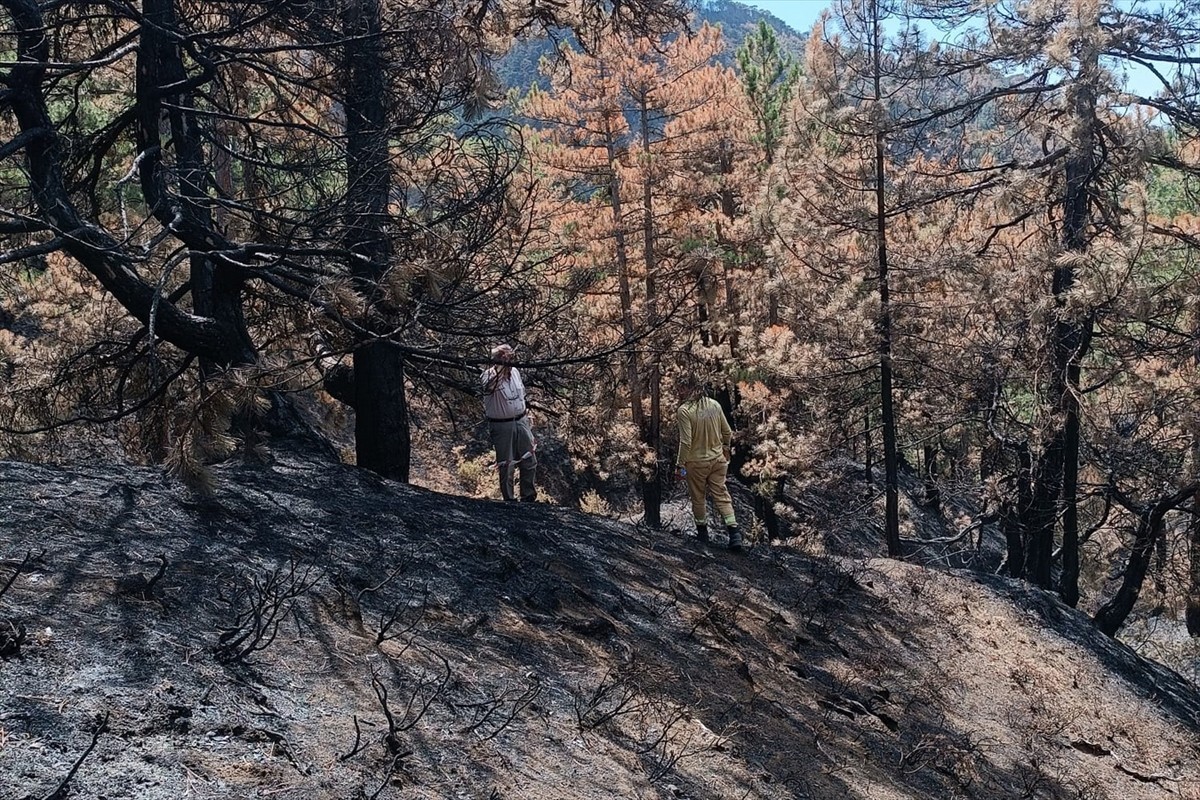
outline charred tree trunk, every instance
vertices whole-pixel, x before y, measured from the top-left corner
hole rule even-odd
[[[646,97],[641,97],[639,112],[640,134],[644,162],[643,166],[642,203],[644,285],[646,294],[646,323],[651,334],[651,341],[661,345],[662,335],[657,304],[657,260],[655,250],[656,235],[653,212],[653,164],[650,151],[650,108]],[[664,460],[662,449],[661,356],[662,346],[655,346],[649,361],[647,372],[647,386],[650,403],[649,417],[642,432],[643,443],[655,456],[642,488],[645,523],[653,530],[662,527],[661,510],[665,474],[661,467]]]
[[[922,453],[922,467],[923,491],[922,504],[933,509],[938,509],[940,505],[939,468],[937,455],[939,449],[932,445],[924,445]]]
[[[1056,323],[1055,340],[1056,366],[1063,380],[1059,393],[1060,413],[1064,420],[1062,458],[1063,539],[1062,544],[1062,563],[1058,591],[1065,602],[1072,607],[1077,605],[1079,598],[1078,474],[1081,433],[1079,400],[1081,381],[1081,362],[1089,350],[1093,324],[1090,315],[1082,321],[1060,320]],[[1068,253],[1085,253],[1088,246],[1088,225],[1094,172],[1097,122],[1095,114],[1098,53],[1094,44],[1088,40],[1081,62],[1081,79],[1075,89],[1074,108],[1081,139],[1066,168],[1066,197],[1064,205],[1064,244]],[[1055,304],[1061,309],[1066,294],[1074,283],[1074,273],[1068,269],[1061,276],[1055,271]]]
[[[1193,637],[1200,637],[1200,493],[1193,500],[1192,518],[1189,527],[1190,580],[1187,594],[1186,623],[1189,635]],[[1193,459],[1200,458],[1200,441],[1194,447]]]
[[[1025,528],[1034,501],[1032,487],[1032,455],[1028,446],[1022,442],[1016,448],[1017,465],[1011,492],[1012,498],[1002,510],[1001,527],[1006,540],[1006,560],[1009,575],[1016,578],[1027,578],[1028,557],[1025,548],[1028,539]]]
[[[1137,513],[1138,523],[1128,562],[1123,573],[1121,586],[1115,596],[1099,608],[1092,620],[1098,629],[1113,637],[1124,623],[1136,603],[1145,579],[1157,538],[1162,535],[1163,520],[1168,513],[1197,495],[1198,484],[1193,482],[1172,495],[1160,499],[1152,505],[1137,508],[1126,502],[1126,507]]]
[[[80,263],[137,321],[150,328],[152,319],[155,333],[188,353],[220,362],[234,362],[244,350],[244,333],[217,319],[183,311],[138,274],[133,258],[114,237],[82,217],[67,190],[62,169],[64,151],[47,108],[45,90],[50,41],[39,5],[33,0],[0,0],[0,5],[10,13],[16,36],[16,63],[7,74],[9,90],[7,100],[22,134],[18,137],[26,154],[30,187],[42,219],[54,229],[72,232],[63,242],[63,250]]]
[[[213,208],[212,191],[217,184],[205,151],[206,130],[196,110],[196,87],[210,79],[203,70],[192,76],[186,69],[177,34],[180,26],[174,0],[147,0],[143,5],[145,22],[141,27],[137,61],[136,108],[136,136],[140,157],[138,173],[144,196],[153,216],[190,249],[188,282],[193,312],[230,332],[231,346],[225,357],[200,356],[200,376],[203,381],[229,367],[252,364],[257,360],[257,352],[248,330],[244,312],[245,269],[221,254],[236,249],[227,239]],[[277,438],[292,438],[327,444],[290,406],[290,400],[281,393],[270,392],[270,408],[262,419],[253,408],[237,411],[232,426],[246,442],[245,453],[253,453],[265,429]],[[223,154],[226,195],[232,178],[227,157]],[[162,141],[163,121],[171,133],[167,144]],[[174,153],[174,170],[165,161],[165,153]]]
[[[1038,586],[1050,587],[1054,544],[1060,502],[1063,512],[1062,568],[1058,590],[1063,599],[1073,607],[1079,599],[1078,578],[1079,573],[1077,491],[1080,438],[1079,398],[1081,364],[1090,344],[1090,323],[1070,318],[1067,299],[1076,282],[1075,259],[1087,251],[1096,162],[1096,87],[1099,53],[1090,34],[1084,33],[1078,74],[1071,90],[1069,107],[1070,129],[1074,137],[1065,166],[1065,190],[1062,203],[1064,257],[1059,259],[1053,270],[1052,294],[1057,316],[1052,329],[1049,349],[1052,359],[1049,392],[1050,416],[1053,426],[1035,472],[1035,498],[1029,522],[1027,577]]]
[[[1063,525],[1062,562],[1058,591],[1068,605],[1075,607],[1079,599],[1078,478],[1081,431],[1079,402],[1081,381],[1081,363],[1090,346],[1093,322],[1090,316],[1082,321],[1060,320],[1056,323],[1055,340],[1056,366],[1064,382],[1059,395],[1061,414],[1064,419],[1062,479]],[[1083,253],[1087,251],[1089,212],[1095,168],[1096,122],[1096,85],[1099,62],[1096,43],[1089,38],[1085,40],[1073,105],[1080,140],[1066,167],[1066,196],[1064,206],[1064,245],[1068,253]],[[1074,283],[1074,273],[1069,271],[1061,276],[1055,271],[1055,301],[1060,310],[1066,294]]]
[[[229,366],[249,364],[256,360],[256,353],[245,324],[242,296],[244,279],[242,271],[207,254],[222,248],[223,237],[216,231],[209,201],[211,180],[204,155],[201,123],[193,111],[196,107],[190,79],[182,59],[177,37],[170,35],[179,28],[174,0],[146,0],[137,59],[137,145],[142,156],[138,174],[143,192],[152,213],[162,225],[174,230],[191,250],[189,279],[193,310],[201,316],[213,318],[237,333],[238,347],[228,360],[201,358],[202,377]],[[160,129],[165,114],[171,136],[169,145],[174,154],[178,195],[171,192]]]
[[[870,409],[867,409],[864,415],[863,430],[862,438],[864,451],[863,459],[864,463],[864,479],[869,487],[873,486],[874,453],[873,448],[872,423]]]
[[[1200,637],[1200,491],[1192,499],[1192,521],[1188,526],[1188,559],[1189,563],[1187,597],[1188,601],[1186,614],[1189,636]],[[1192,482],[1200,482],[1200,428],[1193,421],[1192,436]],[[1193,362],[1194,367],[1200,367],[1200,310],[1197,317],[1193,318],[1192,340],[1194,349]],[[1193,394],[1196,408],[1200,408],[1200,386]]]
[[[640,361],[633,342],[636,328],[634,318],[632,280],[630,273],[629,250],[625,234],[623,204],[621,198],[621,184],[618,168],[617,144],[610,134],[606,143],[610,202],[613,220],[615,251],[618,275],[618,288],[621,307],[622,332],[627,341],[631,342],[625,354],[626,379],[632,421],[640,436],[644,437],[647,426],[643,402],[644,398]],[[660,524],[660,504],[653,503],[654,493],[662,494],[655,480],[655,487],[650,487],[645,475],[639,471],[637,478],[647,524]],[[651,519],[651,507],[655,516]]]
[[[1080,597],[1079,586],[1080,564],[1078,514],[1078,482],[1080,439],[1080,420],[1077,394],[1080,384],[1080,370],[1077,357],[1068,370],[1069,399],[1066,404],[1067,414],[1063,455],[1063,526],[1061,560],[1061,569],[1059,577],[1058,592],[1066,604],[1072,607],[1077,606]]]
[[[410,471],[411,443],[406,394],[404,366],[395,349],[385,342],[374,342],[359,346],[353,357],[356,460],[358,465],[391,479],[408,482]]]
[[[379,281],[390,265],[391,249],[385,230],[391,186],[388,156],[387,95],[387,66],[382,38],[381,10],[378,0],[345,0],[344,14],[345,44],[345,98],[347,165],[346,227],[345,240],[350,260],[350,273],[357,279],[361,291],[373,301],[378,301]],[[409,476],[411,445],[405,383],[405,365],[401,352],[384,340],[363,343],[353,353],[356,458],[358,465],[389,478],[407,482]]]
[[[1048,589],[1051,584],[1053,550],[1058,512],[1058,503],[1062,485],[1064,457],[1064,444],[1062,431],[1057,431],[1043,447],[1034,470],[1031,503],[1022,518],[1025,556],[1023,576],[1032,583]]]
[[[1007,499],[1003,504],[1000,511],[1000,529],[1005,539],[1006,551],[1004,564],[1006,568],[1007,574],[1015,578],[1023,578],[1025,558],[1024,549],[1024,538],[1019,505]]]
[[[892,326],[889,287],[889,273],[886,220],[885,167],[885,131],[881,128],[876,130],[874,138],[874,181],[877,258],[877,284],[880,306],[877,328],[877,343],[879,362],[879,385],[885,476],[885,538],[889,557],[897,557],[903,554],[899,531],[899,464],[896,417],[894,406],[892,349]],[[877,103],[883,102],[882,82],[882,34],[877,0],[871,0],[874,98]]]
[[[1190,565],[1187,591],[1186,622],[1188,632],[1191,637],[1200,637],[1200,493],[1193,497],[1192,517],[1189,527],[1189,557]],[[1200,428],[1194,421],[1192,433],[1192,481],[1200,481]],[[1195,312],[1193,339],[1195,345],[1194,366],[1200,369],[1200,307]],[[1194,393],[1195,407],[1200,407],[1200,388]]]
[[[713,281],[708,272],[707,264],[697,268],[695,275],[695,288],[697,299],[697,319],[700,338],[703,345],[707,347],[717,343],[714,333],[711,329],[711,308],[714,302],[715,294]]]

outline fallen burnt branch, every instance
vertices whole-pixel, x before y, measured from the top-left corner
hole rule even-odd
[[[29,563],[33,559],[32,551],[28,551],[20,563],[15,566],[11,574],[0,589],[0,599],[2,599],[18,577],[22,574]]]
[[[66,775],[55,790],[45,796],[44,800],[65,800],[70,794],[70,783],[73,778],[83,763],[95,748],[101,735],[108,731],[109,714],[107,710],[102,717],[97,716],[96,723],[91,734],[91,740],[87,748],[76,760]]]
[[[5,660],[20,655],[21,646],[25,643],[27,636],[26,626],[19,620],[0,617],[0,657]],[[33,557],[32,551],[28,551],[20,563],[16,565],[0,590],[0,600],[24,571]]]

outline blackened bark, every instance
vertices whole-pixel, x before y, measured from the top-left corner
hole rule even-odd
[[[873,484],[874,455],[871,419],[871,414],[868,408],[864,415],[863,439],[864,457],[864,479],[869,486]]]
[[[361,346],[354,354],[354,392],[356,459],[358,465],[391,479],[407,482],[410,474],[411,444],[403,365],[394,347],[386,342],[373,342]]]
[[[0,5],[10,13],[17,35],[17,63],[8,73],[9,94],[7,99],[24,137],[31,190],[44,222],[63,233],[63,249],[85,268],[132,316],[148,328],[153,324],[156,335],[189,353],[227,363],[235,361],[244,350],[243,333],[227,322],[183,311],[158,293],[157,287],[139,277],[132,258],[117,240],[82,217],[68,193],[62,171],[64,154],[46,105],[44,89],[50,42],[38,4],[32,0],[0,0]]]
[[[1022,518],[1022,526],[1025,538],[1025,551],[1024,578],[1045,589],[1051,586],[1052,560],[1059,499],[1062,485],[1064,457],[1064,433],[1060,430],[1053,434],[1041,451],[1033,476],[1033,491],[1030,505]]]
[[[937,458],[938,448],[932,445],[923,445],[922,466],[923,490],[922,505],[935,509],[940,507],[939,467]]]
[[[656,347],[647,369],[647,387],[650,405],[649,416],[642,431],[643,444],[656,455],[642,486],[644,521],[651,528],[656,529],[662,527],[661,510],[663,494],[663,480],[667,477],[661,468],[665,455],[662,451],[661,354],[663,347]],[[655,248],[656,234],[654,222],[652,163],[650,159],[650,127],[648,98],[644,96],[640,100],[639,118],[641,143],[645,162],[643,166],[642,196],[644,284],[646,293],[646,324],[655,341],[661,341],[662,332],[658,330],[657,263]]]
[[[1138,523],[1128,562],[1123,573],[1121,585],[1113,598],[1101,606],[1092,620],[1098,629],[1110,636],[1115,636],[1133,608],[1141,591],[1157,538],[1162,535],[1163,520],[1167,513],[1179,507],[1197,494],[1198,484],[1193,482],[1172,495],[1161,498],[1156,502],[1138,509]]]
[[[1195,637],[1200,637],[1200,493],[1193,500],[1192,518],[1189,527],[1190,580],[1187,593],[1186,620],[1187,629],[1190,636]],[[1200,443],[1194,447],[1194,458],[1200,457]]]
[[[1200,491],[1193,497],[1192,516],[1189,526],[1189,579],[1186,593],[1187,599],[1185,616],[1188,633],[1193,637],[1200,637]],[[1200,431],[1193,431],[1192,450],[1192,481],[1200,481]],[[1200,363],[1200,335],[1196,335],[1197,349],[1196,360]],[[1200,391],[1198,394],[1198,401],[1200,401]]]
[[[1027,556],[1025,549],[1027,539],[1025,527],[1033,501],[1032,484],[1032,455],[1027,445],[1021,442],[1016,447],[1017,465],[1010,497],[1003,505],[1001,511],[1001,528],[1006,540],[1006,562],[1008,574],[1016,578],[1026,578]]]
[[[1075,266],[1071,257],[1060,259],[1053,271],[1052,294],[1058,316],[1052,330],[1050,348],[1053,358],[1049,400],[1054,428],[1036,469],[1035,501],[1029,525],[1029,579],[1041,587],[1051,586],[1051,562],[1060,500],[1064,511],[1063,568],[1058,592],[1070,606],[1078,603],[1078,554],[1077,487],[1080,440],[1079,397],[1081,363],[1090,345],[1090,323],[1068,318],[1067,299],[1075,284]],[[1092,38],[1097,28],[1094,19],[1082,36],[1079,73],[1071,90],[1069,116],[1075,141],[1071,143],[1065,169],[1065,193],[1063,199],[1063,244],[1067,255],[1086,253],[1089,240],[1089,225],[1096,166],[1096,86],[1099,52]]]
[[[899,465],[896,418],[894,404],[892,358],[892,335],[886,219],[885,168],[885,132],[880,128],[875,134],[874,167],[875,178],[877,269],[877,284],[880,306],[877,328],[877,344],[879,360],[881,417],[885,475],[885,538],[889,557],[897,557],[903,554],[899,531]],[[872,0],[872,43],[874,62],[874,95],[876,102],[882,102],[882,35],[877,0]]]
[[[1000,512],[1000,528],[1005,539],[1006,551],[1005,564],[1009,575],[1015,578],[1024,578],[1024,537],[1019,511],[1011,501],[1005,501]]]
[[[350,255],[350,271],[364,294],[373,302],[378,300],[379,282],[390,265],[391,248],[385,229],[391,185],[388,156],[387,87],[381,12],[379,0],[345,0],[344,12],[346,93],[344,103],[346,119],[347,183],[346,245]],[[405,365],[401,351],[383,340],[362,343],[353,354],[356,464],[386,477],[407,482],[409,475],[411,444],[405,382]]]
[[[1062,451],[1062,487],[1063,521],[1062,566],[1058,590],[1065,602],[1074,608],[1079,599],[1078,476],[1081,433],[1079,399],[1081,380],[1081,362],[1090,347],[1093,323],[1090,316],[1083,321],[1059,319],[1055,327],[1056,375],[1061,376],[1063,384],[1055,387],[1059,394],[1060,413],[1064,420]],[[1066,164],[1066,196],[1064,206],[1064,246],[1069,253],[1082,253],[1087,250],[1089,213],[1095,168],[1096,106],[1096,76],[1098,57],[1094,43],[1088,41],[1081,61],[1081,79],[1075,88],[1074,113],[1080,132],[1080,139]],[[1056,308],[1063,309],[1066,294],[1074,284],[1074,272],[1069,265],[1056,270],[1054,285]]]
[[[1079,585],[1080,564],[1078,518],[1078,473],[1080,442],[1080,419],[1076,391],[1080,384],[1080,370],[1077,358],[1068,370],[1069,391],[1068,412],[1064,434],[1063,501],[1063,528],[1060,573],[1058,587],[1059,594],[1067,605],[1076,607],[1080,598]]]
[[[706,277],[702,271],[696,278],[697,310],[697,317],[699,332],[702,344],[706,347],[710,346],[714,343],[710,323],[708,292],[706,286]]]
[[[202,358],[202,372],[209,373],[216,368],[253,363],[257,356],[244,319],[242,297],[244,279],[242,271],[225,262],[215,260],[207,253],[231,248],[216,231],[208,201],[211,182],[204,156],[201,123],[193,112],[195,102],[177,40],[170,34],[178,29],[175,0],[146,0],[137,59],[137,114],[136,139],[140,157],[139,176],[144,196],[154,216],[165,226],[174,230],[192,251],[189,258],[190,272],[189,281],[195,313],[218,320],[237,334],[238,350],[228,362]],[[164,115],[169,125],[178,185],[178,197],[172,195],[168,185],[160,128]]]
[[[243,296],[247,274],[242,267],[212,253],[235,249],[217,226],[209,199],[214,183],[205,155],[203,126],[196,109],[194,84],[199,80],[188,75],[180,49],[175,0],[145,0],[137,59],[136,122],[135,135],[140,156],[139,167],[140,184],[152,214],[190,249],[188,282],[194,313],[214,320],[234,336],[234,345],[226,358],[201,357],[200,375],[204,379],[230,366],[248,365],[257,360],[257,352],[245,322]],[[262,429],[276,436],[319,443],[324,441],[291,407],[288,397],[272,391],[269,409],[261,420],[252,409],[239,412],[233,420],[233,428],[245,441],[248,454],[262,438]],[[172,193],[168,178],[172,171],[165,165],[161,127],[164,119],[169,127],[177,193]]]
[[[1187,600],[1185,615],[1187,629],[1190,636],[1200,638],[1200,492],[1193,497],[1192,510],[1192,518],[1189,525],[1189,578],[1186,593]],[[1200,481],[1200,427],[1193,418],[1191,449],[1191,481]],[[1192,334],[1194,367],[1200,368],[1200,304],[1193,309],[1193,327]],[[1200,408],[1200,386],[1194,392],[1194,408]]]

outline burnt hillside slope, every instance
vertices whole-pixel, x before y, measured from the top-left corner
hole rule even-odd
[[[281,457],[271,467],[220,466],[213,496],[199,497],[153,470],[123,467],[62,469],[0,463],[0,692],[0,797],[7,798],[596,798],[1200,798],[1200,697],[1191,685],[1094,631],[1085,618],[1043,594],[1012,583],[884,560],[817,559],[778,545],[735,556],[678,538],[559,508],[469,500],[381,481],[360,470]]]

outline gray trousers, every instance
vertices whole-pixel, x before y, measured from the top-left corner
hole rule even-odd
[[[531,501],[536,499],[535,477],[536,465],[536,456],[533,452],[534,442],[530,420],[527,415],[519,420],[507,422],[489,421],[489,432],[497,457],[501,494],[505,500],[515,500],[513,488],[514,465],[519,472],[520,500]]]

